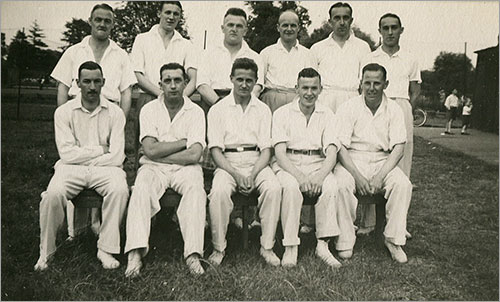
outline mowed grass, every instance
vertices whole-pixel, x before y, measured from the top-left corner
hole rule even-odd
[[[35,273],[32,268],[38,257],[39,233],[38,202],[53,173],[52,166],[58,158],[55,146],[52,117],[55,105],[23,104],[19,121],[15,120],[15,103],[2,103],[2,247],[2,300],[498,300],[498,189],[498,168],[457,152],[451,151],[416,138],[412,180],[419,188],[414,193],[408,219],[408,228],[414,237],[405,247],[410,261],[403,266],[392,261],[388,252],[376,236],[358,239],[352,260],[344,261],[342,269],[334,270],[325,267],[314,255],[315,240],[312,235],[303,236],[297,268],[288,269],[267,267],[259,255],[259,230],[251,230],[249,250],[242,250],[240,232],[231,226],[229,230],[227,255],[221,267],[216,269],[204,262],[207,273],[200,277],[190,276],[182,258],[183,243],[180,233],[164,212],[159,215],[150,240],[151,251],[144,260],[145,265],[139,278],[132,280],[125,278],[126,256],[120,255],[121,268],[113,271],[104,271],[96,257],[96,238],[91,234],[84,235],[71,244],[64,243],[65,229],[61,229],[61,244],[50,269],[43,273]],[[134,178],[132,133],[133,118],[128,120],[126,152],[128,157],[125,167],[131,183]],[[205,237],[206,257],[211,253],[210,235],[208,229]],[[283,250],[278,241],[275,250],[281,258]]]

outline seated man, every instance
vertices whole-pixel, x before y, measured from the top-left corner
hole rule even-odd
[[[341,267],[340,262],[329,252],[327,239],[334,236],[338,236],[340,232],[337,222],[335,191],[336,186],[332,172],[336,162],[338,148],[340,144],[333,134],[334,114],[329,108],[316,102],[322,90],[321,78],[318,72],[311,68],[304,68],[298,75],[296,90],[298,96],[291,103],[279,108],[273,116],[272,137],[277,162],[272,166],[283,188],[281,219],[284,237],[283,244],[285,251],[282,261],[282,266],[295,266],[297,262],[298,248],[300,241],[298,236],[300,219],[300,214],[303,201],[303,193],[311,197],[319,197],[315,206],[316,232],[317,241],[316,255],[331,267]]]
[[[258,206],[262,232],[260,253],[268,264],[278,266],[281,262],[272,249],[275,242],[275,234],[279,217],[281,198],[281,188],[276,177],[268,165],[271,152],[270,134],[271,130],[271,113],[269,108],[251,93],[257,80],[258,68],[256,64],[252,59],[244,58],[237,58],[232,66],[230,78],[233,85],[233,92],[210,108],[208,115],[208,143],[214,161],[217,167],[214,173],[212,188],[209,197],[209,210],[213,245],[214,249],[208,260],[217,265],[221,263],[225,254],[227,229],[233,206],[231,196],[236,190],[246,196],[255,190],[259,190]]]
[[[171,188],[182,195],[177,212],[181,233],[184,240],[184,257],[191,273],[203,275],[204,271],[198,258],[203,255],[204,235],[204,229],[206,214],[206,195],[204,188],[202,168],[198,163],[205,145],[205,118],[202,109],[183,94],[188,79],[183,66],[177,63],[170,63],[161,67],[160,74],[162,94],[158,98],[144,105],[140,114],[140,139],[144,153],[140,160],[141,167],[139,168],[129,204],[126,227],[127,236],[125,251],[128,255],[128,265],[125,273],[126,277],[134,277],[138,275],[142,266],[141,259],[147,254],[151,223],[151,218],[160,211],[160,199],[167,189]]]
[[[343,146],[339,153],[339,158],[342,165],[337,165],[334,172],[338,185],[340,204],[347,204],[350,215],[342,216],[339,222],[341,230],[340,242],[351,250],[350,256],[356,239],[353,224],[356,217],[357,200],[354,194],[367,195],[382,193],[387,200],[386,209],[387,224],[384,231],[385,243],[395,261],[402,263],[407,262],[407,257],[401,247],[406,243],[406,220],[412,192],[412,185],[407,177],[397,165],[402,157],[406,139],[406,133],[403,113],[399,105],[394,101],[386,97],[384,90],[388,85],[385,68],[375,63],[366,65],[363,69],[361,83],[362,95],[351,100],[341,105],[337,112],[337,119],[338,137]]]
[[[81,93],[73,99],[63,104],[57,108],[54,115],[55,133],[55,138],[60,160],[54,165],[55,173],[42,197],[40,205],[40,256],[34,268],[38,271],[42,271],[48,268],[48,261],[56,250],[56,237],[58,229],[64,222],[66,203],[86,188],[93,189],[103,197],[102,214],[102,222],[99,233],[97,258],[101,261],[104,269],[113,269],[119,267],[119,263],[111,254],[120,254],[120,233],[119,228],[126,209],[129,192],[126,180],[126,174],[121,167],[125,158],[124,149],[125,139],[124,134],[125,116],[122,110],[116,105],[105,99],[101,94],[101,89],[105,83],[101,67],[95,62],[87,61],[79,66],[77,83]]]

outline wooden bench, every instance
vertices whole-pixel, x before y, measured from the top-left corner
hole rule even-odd
[[[385,206],[387,201],[382,193],[372,195],[360,195],[356,194],[356,198],[358,199],[358,205],[363,204],[367,205],[370,204],[375,204],[376,212],[376,217],[375,234],[378,236],[382,236],[386,218],[385,211]]]

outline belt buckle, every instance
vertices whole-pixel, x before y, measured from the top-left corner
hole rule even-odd
[[[240,146],[235,149],[239,152],[243,152],[244,151],[244,147]]]

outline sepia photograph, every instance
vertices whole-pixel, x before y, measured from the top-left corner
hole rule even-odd
[[[499,301],[499,1],[484,1],[4,1],[0,3],[1,59],[0,111],[1,115],[1,300],[10,301],[379,301],[392,300]]]

